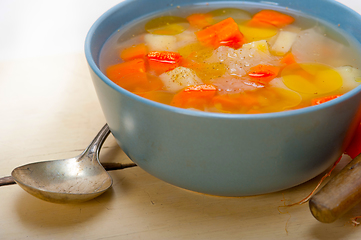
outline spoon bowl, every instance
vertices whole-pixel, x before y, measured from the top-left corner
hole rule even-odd
[[[108,125],[106,124],[97,135],[89,146],[78,156],[73,158],[40,162],[28,164],[15,168],[11,174],[16,183],[26,191],[34,196],[47,201],[58,203],[70,203],[87,201],[96,197],[105,192],[112,184],[112,180],[110,176],[99,162],[99,152],[103,143],[110,132]]]

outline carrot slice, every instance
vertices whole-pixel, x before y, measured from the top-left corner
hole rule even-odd
[[[287,54],[281,59],[280,63],[281,61],[281,64],[284,64],[289,65],[295,63],[296,63],[296,61],[294,56],[291,52]]]
[[[268,82],[275,78],[278,75],[280,68],[275,66],[259,64],[257,66],[250,68],[250,72],[248,74],[251,78],[255,78],[260,80],[264,82]]]
[[[257,98],[258,97],[248,94],[225,94],[223,95],[219,95],[214,97],[212,100],[213,105],[218,109],[224,112],[235,113],[246,111],[246,112],[250,111],[252,105],[257,105],[259,102]]]
[[[206,13],[206,14],[199,13],[195,13],[188,16],[187,19],[191,26],[198,28],[202,28],[210,26],[213,22],[213,18],[211,14]]]
[[[200,85],[196,85],[187,87],[183,90],[175,95],[170,105],[183,108],[193,108],[203,110],[206,105],[210,102],[215,95],[217,91],[217,89],[214,85],[208,84],[204,84]]]
[[[114,65],[111,66],[106,69],[106,74],[108,78],[118,85],[126,89],[131,91],[133,85],[143,84],[147,83],[147,77],[145,63],[143,59],[137,59],[125,62]]]
[[[235,48],[241,47],[246,41],[244,35],[240,31],[237,23],[231,18],[228,18],[220,22],[210,26],[200,31],[196,32],[196,35],[198,39],[202,44],[216,48],[220,46],[227,46]]]
[[[312,99],[312,103],[313,107],[314,105],[318,105],[326,102],[337,98],[343,95],[341,94],[337,95],[335,95],[323,97]]]
[[[260,12],[256,13],[253,17],[251,21],[255,23],[258,22],[260,22],[270,24],[277,27],[283,27],[294,22],[296,20],[291,16],[287,15],[277,11],[271,10],[261,10]]]
[[[148,52],[148,50],[147,46],[144,43],[140,44],[134,45],[121,51],[120,56],[124,61],[127,61],[139,58],[141,58],[145,57]]]
[[[163,72],[169,71],[179,66],[182,60],[182,56],[178,53],[177,52],[159,51],[152,51],[147,54],[147,57],[150,69],[155,71],[158,74],[165,73]]]

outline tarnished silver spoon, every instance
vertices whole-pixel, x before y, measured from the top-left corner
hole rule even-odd
[[[110,176],[99,162],[99,152],[102,145],[110,132],[107,123],[100,131],[91,143],[79,156],[68,159],[46,161],[28,164],[15,168],[11,174],[16,183],[29,193],[41,199],[52,202],[61,203],[66,203],[83,202],[94,198],[105,192],[112,184],[112,180]]]

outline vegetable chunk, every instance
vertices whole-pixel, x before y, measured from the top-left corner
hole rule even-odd
[[[294,18],[288,15],[281,13],[277,11],[271,10],[261,10],[261,11],[254,15],[252,19],[252,21],[256,23],[257,22],[265,23],[276,26],[277,27],[283,27],[290,24],[294,22],[295,20]]]
[[[335,70],[326,65],[313,63],[305,63],[303,64],[292,64],[287,66],[282,72],[283,81],[288,88],[297,92],[305,94],[325,94],[330,93],[339,89],[342,85],[343,80],[339,73]]]
[[[291,50],[291,48],[297,37],[297,33],[286,31],[281,31],[278,35],[276,42],[273,45],[271,49],[276,55],[284,55]]]
[[[114,65],[111,66],[106,69],[106,74],[108,78],[118,85],[128,90],[132,90],[135,86],[139,85],[146,84],[148,80],[147,77],[145,63],[143,59],[136,59],[129,61],[125,62]]]
[[[188,16],[187,19],[191,26],[198,28],[202,28],[210,26],[214,21],[212,15],[210,14],[195,13]]]
[[[182,58],[180,54],[176,52],[160,51],[161,52],[155,51],[153,51],[148,53],[147,57],[150,69],[154,70],[157,74],[160,74],[173,69],[179,66],[180,63]]]
[[[147,22],[145,26],[146,31],[153,34],[162,35],[175,35],[181,33],[185,30],[186,30],[189,24],[186,19],[182,18],[183,17],[171,16],[162,16],[153,19]]]
[[[144,40],[150,51],[173,51],[176,47],[176,43],[177,39],[175,36],[163,35],[147,34],[144,36]]]
[[[148,50],[147,46],[143,43],[135,45],[125,49],[120,53],[120,57],[125,61],[136,59],[145,57],[148,51]]]
[[[247,74],[252,78],[258,79],[264,82],[268,82],[275,78],[278,74],[280,69],[281,68],[270,65],[263,65],[261,64],[251,68],[249,73]]]
[[[216,48],[220,46],[227,46],[235,48],[241,47],[246,41],[243,35],[240,31],[237,23],[231,18],[226,19],[196,33],[198,40],[205,45],[212,46]]]
[[[176,92],[188,86],[202,84],[202,80],[198,77],[194,71],[188,68],[182,67],[178,67],[170,71],[164,73],[159,76],[162,81],[164,84],[164,89],[172,92]]]
[[[203,85],[198,85],[190,86],[186,88],[180,92],[175,95],[171,103],[172,107],[173,106],[184,108],[193,108],[201,110],[204,110],[205,106],[210,103],[213,97],[215,96],[217,89],[214,85],[206,84],[201,84]]]
[[[337,98],[343,95],[341,94],[337,95],[328,96],[319,98],[317,98],[312,100],[312,105],[318,105],[329,101]]]

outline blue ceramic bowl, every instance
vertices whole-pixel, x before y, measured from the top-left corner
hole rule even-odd
[[[147,100],[133,94],[114,84],[99,69],[99,54],[103,45],[110,35],[126,24],[142,16],[169,8],[203,2],[215,2],[215,0],[138,0],[122,2],[108,11],[97,20],[89,31],[85,45],[85,52],[96,91],[107,122],[118,143],[128,156],[143,169],[156,177],[176,186],[203,193],[226,196],[241,196],[261,194],[282,190],[302,183],[318,175],[324,171],[338,159],[349,142],[361,116],[360,112],[361,86],[333,101],[317,106],[296,110],[277,113],[248,115],[242,114],[219,114],[194,111],[176,108]],[[280,7],[286,7],[307,13],[338,25],[361,42],[361,33],[359,29],[361,18],[357,13],[332,0],[305,0],[301,1],[281,0],[272,0]],[[258,0],[248,0],[259,5]],[[275,4],[268,7],[274,8]]]

